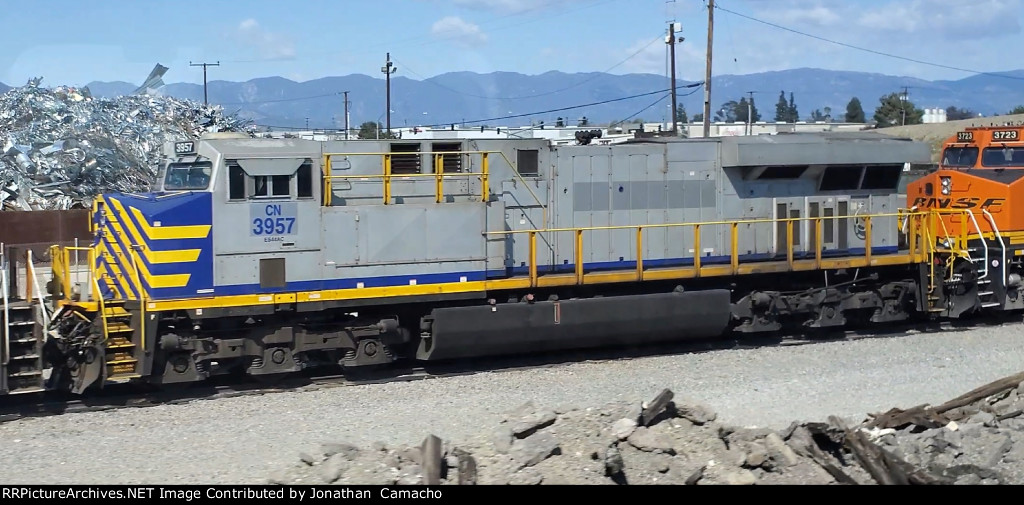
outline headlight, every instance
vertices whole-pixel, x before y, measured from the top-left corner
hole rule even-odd
[[[951,177],[941,177],[941,193],[944,195],[950,195],[952,182]]]

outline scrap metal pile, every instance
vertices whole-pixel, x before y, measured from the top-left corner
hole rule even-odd
[[[165,140],[196,138],[206,132],[236,131],[252,134],[256,131],[247,120],[223,114],[222,108],[170,97],[141,94],[108,99],[91,97],[88,88],[65,87],[45,88],[40,86],[40,78],[0,95],[0,210],[59,210],[90,205],[93,196],[107,192],[136,192],[148,190],[155,177]]]

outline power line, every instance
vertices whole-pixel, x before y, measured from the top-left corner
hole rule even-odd
[[[601,101],[578,105],[520,114],[491,118],[468,121],[463,121],[462,124],[471,123],[480,123],[538,115],[546,114],[600,105],[663,93],[670,92],[669,88],[656,91]],[[680,88],[692,88],[702,86],[703,82],[678,87]],[[438,127],[446,125],[450,123],[444,123],[433,125],[426,125],[429,127]]]
[[[617,63],[595,75],[566,87],[537,94],[505,97],[496,97],[492,96],[478,95],[458,90],[431,80],[414,71],[405,63],[395,60],[395,63],[401,63],[408,72],[421,78],[422,82],[426,82],[461,95],[477,98],[499,100],[514,100],[541,97],[551,95],[571,89],[605,76],[600,74],[605,74],[611,71],[634,58],[649,47],[654,43],[662,39],[662,35],[657,36],[638,50]]]
[[[650,104],[636,112],[617,122],[611,123],[609,126],[609,128],[617,126],[623,124],[627,121],[640,114],[661,102],[671,95],[668,94],[663,95],[654,102]],[[699,87],[688,93],[678,96],[684,97],[689,96],[695,93],[701,89]]]
[[[469,124],[480,123],[531,116],[595,106],[637,98],[670,92],[672,90],[666,89],[655,91],[589,103],[541,111],[490,118],[466,121],[462,121],[461,124]],[[699,88],[703,86],[704,82],[699,82],[676,87],[678,89]],[[298,127],[269,125],[258,124],[254,126],[260,126],[269,128],[288,129],[296,129]],[[434,128],[447,126],[453,123],[440,123],[436,124],[420,125],[424,128]],[[336,128],[318,128],[318,130],[332,131],[337,130]],[[696,90],[681,96],[688,96],[696,92]],[[645,110],[651,106],[647,106]]]
[[[335,92],[333,93],[303,97],[302,97],[257,101],[239,102],[223,102],[219,105],[254,105],[272,103],[276,103],[298,101],[329,97],[335,96],[343,94],[343,92]]]
[[[727,13],[786,31],[818,40],[853,49],[887,57],[935,67],[964,72],[1005,78],[1017,80],[1024,80],[1024,77],[981,71],[947,65],[907,57],[875,50],[833,40],[803,32],[736,12],[716,5],[715,8]]]

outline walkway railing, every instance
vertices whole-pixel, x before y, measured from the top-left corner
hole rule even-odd
[[[538,206],[544,207],[544,205],[515,168],[515,166],[502,151],[445,151],[441,152],[424,152],[402,153],[398,152],[336,153],[327,153],[323,154],[324,206],[332,205],[334,182],[338,180],[373,180],[380,179],[382,183],[382,203],[389,206],[392,202],[393,191],[392,184],[395,179],[435,179],[435,202],[440,203],[444,202],[444,184],[446,180],[455,179],[476,178],[481,181],[479,196],[484,203],[489,200],[491,171],[490,166],[492,157],[500,156],[532,195]],[[367,174],[335,175],[334,170],[334,157],[379,157],[382,170],[381,174]],[[430,155],[434,161],[434,173],[425,173],[397,174],[393,173],[393,162],[395,157]],[[480,156],[480,172],[444,172],[444,158],[452,156]]]
[[[693,262],[694,276],[702,276],[701,232],[710,228],[727,230],[729,238],[729,271],[733,276],[739,273],[741,261],[739,251],[739,231],[741,225],[758,224],[783,224],[785,228],[785,251],[775,251],[780,255],[784,252],[789,269],[794,270],[796,266],[795,223],[808,222],[813,232],[813,242],[805,252],[813,252],[813,265],[817,270],[821,268],[824,249],[823,223],[830,220],[853,219],[864,220],[864,259],[868,265],[872,259],[873,240],[872,223],[881,218],[908,219],[908,252],[911,262],[921,262],[932,259],[937,245],[929,237],[937,237],[937,213],[929,211],[850,216],[834,216],[773,219],[759,219],[681,223],[518,230],[488,232],[487,235],[500,236],[526,235],[528,240],[528,271],[531,286],[537,287],[538,281],[537,236],[542,235],[571,234],[574,240],[574,271],[577,284],[583,284],[585,259],[584,236],[587,232],[619,230],[631,230],[635,235],[635,274],[631,280],[644,281],[649,272],[644,265],[644,231],[656,229],[689,229],[692,236]]]

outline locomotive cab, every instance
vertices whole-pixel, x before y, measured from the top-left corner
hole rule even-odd
[[[1024,142],[1020,142],[1020,128],[972,128],[959,132],[945,142],[939,170],[908,184],[907,205],[911,211],[936,211],[934,218],[939,224],[935,241],[963,254],[954,254],[939,260],[950,274],[944,287],[947,292],[947,313],[954,316],[981,309],[1013,310],[1024,307],[1024,300],[1019,294],[1024,253],[1024,216],[1013,210],[1014,202],[1024,197]]]
[[[945,140],[942,147],[942,155],[939,163],[940,168],[959,170],[968,169],[999,169],[1024,167],[1024,127],[1007,127],[972,127],[959,132]]]
[[[165,145],[164,152],[164,157],[153,185],[153,193],[165,193],[186,191],[201,192],[210,192],[215,178],[216,154],[201,151],[201,142],[207,140],[249,138],[246,134],[224,132],[222,133],[210,133],[203,135],[198,142],[194,140],[173,142]]]

